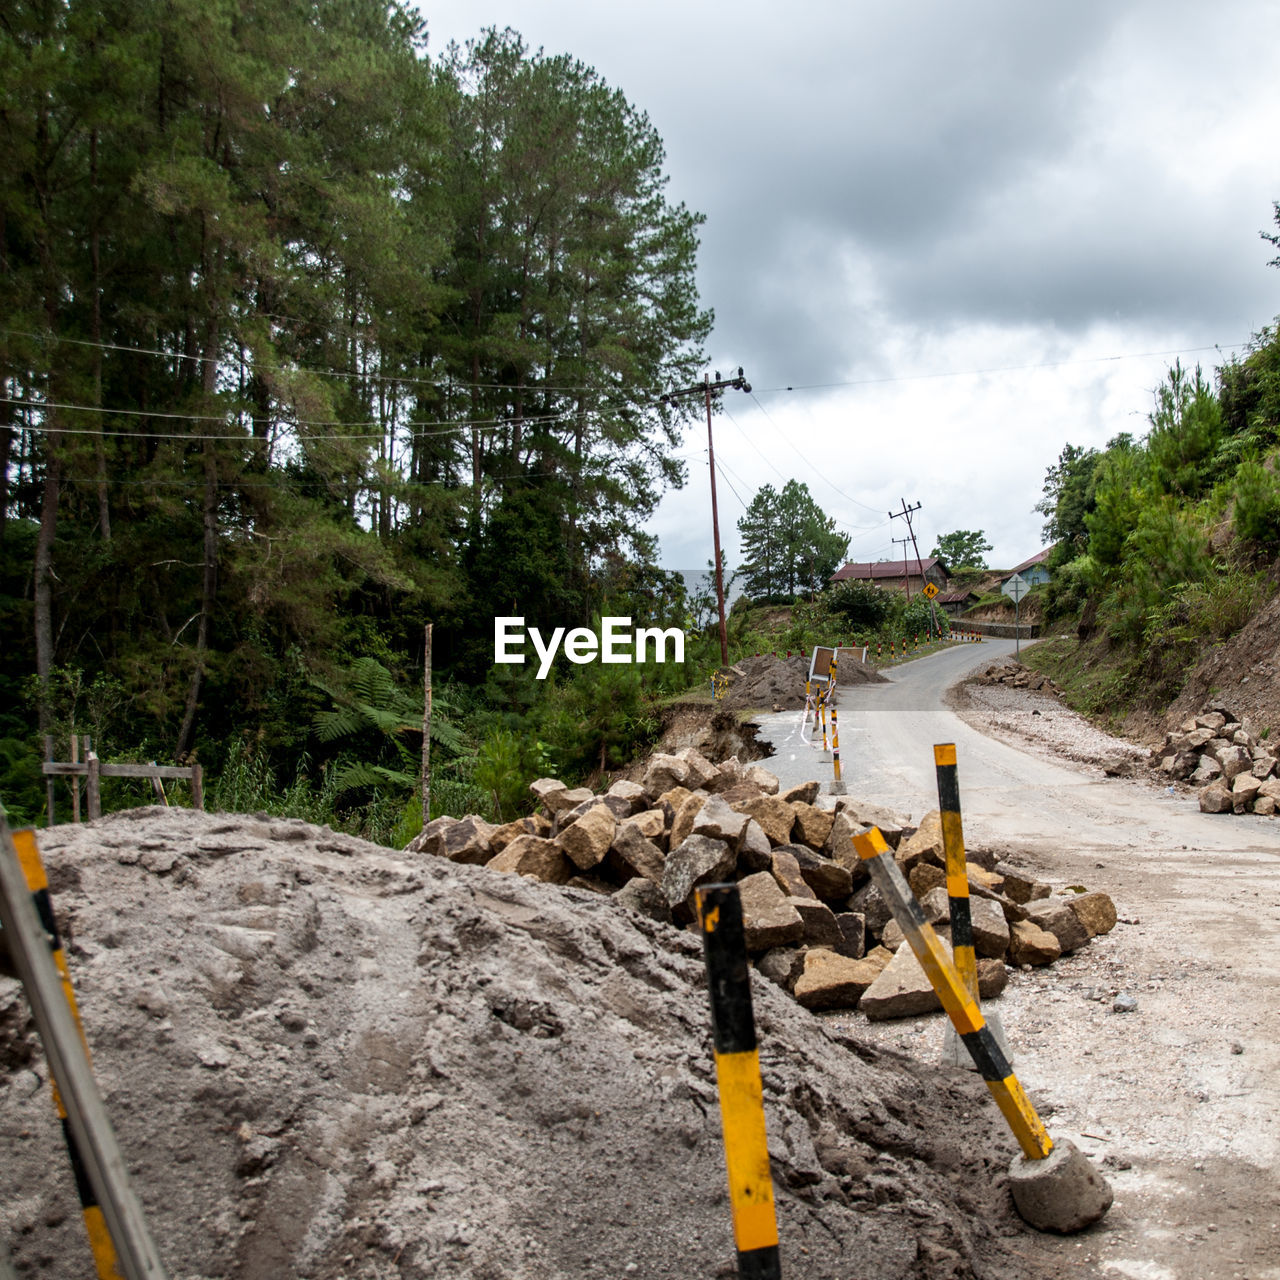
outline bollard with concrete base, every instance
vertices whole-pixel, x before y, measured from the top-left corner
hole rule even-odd
[[[940,816],[943,837],[954,963],[975,1004],[980,1004],[967,871],[967,861],[961,816],[956,749],[953,743],[935,745],[934,749]],[[977,1064],[949,1021],[943,1035],[942,1064],[977,1071]],[[1000,1016],[989,1011],[985,1016],[986,1023],[1010,1067],[1013,1060]]]
[[[1030,1160],[1021,1155],[1015,1157],[1009,1169],[1010,1188],[1016,1208],[1025,1221],[1040,1230],[1068,1234],[1078,1232],[1098,1221],[1106,1214],[1113,1202],[1113,1190],[1084,1154],[1069,1139],[1059,1139],[1048,1156],[1038,1160]]]
[[[880,831],[875,827],[851,840],[899,925],[1023,1152],[1014,1162],[1020,1188],[1013,1200],[1024,1220],[1041,1231],[1078,1231],[1101,1218],[1113,1202],[1110,1187],[1084,1156],[1064,1141],[1067,1156],[1051,1160],[1057,1149],[1003,1053],[950,956],[927,921]]]

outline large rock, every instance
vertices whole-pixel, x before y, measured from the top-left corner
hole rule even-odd
[[[1210,813],[1222,813],[1231,812],[1233,808],[1232,794],[1229,786],[1221,777],[1211,782],[1201,790],[1199,797],[1199,807],[1201,812]]]
[[[970,897],[970,906],[974,946],[977,955],[1001,960],[1008,950],[1010,943],[1010,929],[1003,912],[996,902],[980,897]]]
[[[1253,762],[1251,755],[1246,748],[1233,744],[1220,749],[1215,756],[1222,768],[1224,778],[1231,783],[1238,775],[1245,774],[1250,776]]]
[[[793,828],[793,838],[814,850],[823,850],[832,830],[835,814],[817,807],[811,803],[793,803],[795,818],[795,824]]]
[[[805,954],[804,971],[794,984],[793,995],[803,1007],[812,1010],[856,1008],[865,991],[877,980],[881,970],[878,960],[870,958],[854,960],[827,949],[815,948]]]
[[[668,904],[673,908],[683,905],[692,906],[690,899],[693,891],[698,885],[725,881],[731,878],[736,864],[734,853],[727,843],[702,836],[692,835],[668,853],[664,867],[662,885]]]
[[[1061,954],[1061,948],[1055,935],[1031,921],[1031,920],[1013,923],[1010,928],[1009,960],[1016,965],[1042,966],[1057,960]]]
[[[440,857],[438,852],[442,833],[457,823],[458,819],[445,815],[432,820],[425,825],[422,829],[405,847],[405,853],[426,853]]]
[[[1197,727],[1206,728],[1216,734],[1228,721],[1227,716],[1218,711],[1210,711],[1195,717],[1195,723]]]
[[[805,882],[819,898],[840,902],[848,898],[853,888],[853,878],[849,869],[802,844],[793,844],[782,847],[795,857]]]
[[[1003,878],[1003,894],[1014,902],[1024,905],[1032,901],[1049,897],[1052,891],[1051,886],[1035,878],[1032,873],[1018,869],[1005,862],[998,862],[995,869]]]
[[[573,824],[557,835],[556,842],[580,870],[587,871],[597,866],[603,861],[613,842],[617,825],[615,817],[607,805],[598,803],[582,813]]]
[[[623,797],[611,794],[597,795],[584,788],[580,790],[587,797],[571,808],[559,810],[554,819],[554,835],[565,830],[591,809],[601,806],[606,807],[617,822],[629,817],[632,811],[632,805]]]
[[[770,871],[785,895],[816,900],[816,895],[805,879],[799,863],[790,846],[783,846],[773,850]]]
[[[846,798],[838,806],[839,811],[846,813],[861,830],[873,826],[879,829],[885,840],[892,848],[897,849],[910,822],[908,817],[895,811],[867,802]]]
[[[812,804],[818,797],[821,787],[821,783],[815,779],[795,785],[786,791],[779,794],[779,798],[786,802],[796,804]]]
[[[892,917],[892,910],[873,882],[868,881],[858,888],[850,897],[845,905],[847,910],[863,914],[868,932],[872,937],[878,937]]]
[[[696,793],[690,793],[676,811],[672,821],[669,833],[669,848],[674,848],[683,842],[693,831],[696,819],[706,801],[705,797]]]
[[[945,868],[945,851],[940,814],[936,809],[923,816],[917,831],[898,846],[895,856],[901,868],[907,873],[921,861],[926,861]]]
[[[767,796],[776,796],[779,790],[779,780],[772,772],[758,765],[753,765],[743,770],[742,777],[744,781],[756,786]]]
[[[920,861],[912,868],[908,876],[909,886],[917,899],[921,899],[933,890],[946,885],[946,873],[944,869],[930,862]]]
[[[550,834],[551,824],[544,814],[537,814],[521,818],[496,828],[490,835],[490,845],[493,855],[502,852],[512,840],[527,834],[545,837]]]
[[[542,805],[548,814],[554,815],[559,807],[570,807],[559,803],[559,798],[569,790],[565,783],[558,779],[547,777],[534,780],[529,785],[529,790]]]
[[[748,820],[739,847],[739,866],[744,872],[751,873],[762,871],[769,871],[772,865],[772,846],[762,828],[753,820]]]
[[[858,1008],[873,1020],[916,1015],[941,1010],[942,1004],[908,943],[903,942],[898,948],[891,962],[862,997]],[[979,991],[982,999],[994,998],[1002,991],[1007,980],[1003,965],[995,960],[979,961]]]
[[[660,848],[651,840],[645,836],[639,824],[633,819],[618,824],[608,859],[611,868],[625,881],[638,876],[658,885],[662,883],[665,857]]]
[[[824,947],[837,951],[844,942],[844,935],[831,909],[816,899],[804,897],[791,897],[786,900],[801,917],[803,924],[802,943],[809,947]]]
[[[806,953],[802,947],[777,947],[765,953],[755,961],[755,966],[761,974],[789,993],[793,990],[795,983],[803,972]]]
[[[1235,777],[1232,787],[1232,798],[1233,812],[1242,813],[1250,811],[1260,790],[1261,782],[1250,773],[1240,773]]]
[[[1191,786],[1199,788],[1221,778],[1222,774],[1221,766],[1214,758],[1202,755],[1199,759],[1199,764],[1186,780]]]
[[[626,801],[630,807],[629,816],[644,809],[647,803],[645,790],[640,784],[629,780],[622,779],[615,782],[608,788],[607,795],[617,797]]]
[[[552,884],[566,884],[575,874],[576,868],[554,841],[532,835],[523,835],[510,842],[502,851],[487,863],[488,869],[519,874]]]
[[[709,783],[719,778],[719,769],[694,747],[685,747],[675,753],[676,758],[683,760],[688,767],[688,773],[683,783],[692,790],[701,789],[709,789]]]
[[[762,951],[802,941],[806,923],[769,872],[760,872],[746,877],[738,882],[747,951]]]
[[[1280,778],[1271,778],[1262,781],[1259,791],[1259,795],[1263,797],[1267,797],[1280,802]]]
[[[705,801],[696,814],[693,825],[693,833],[723,840],[738,850],[750,819],[746,815],[734,810],[721,797],[713,795]]]
[[[673,755],[659,754],[651,756],[642,779],[642,785],[646,794],[655,799],[674,788],[685,785],[689,775],[689,767],[687,763]]]
[[[661,888],[648,879],[638,877],[631,880],[613,895],[613,900],[651,919],[672,925],[673,919],[671,909]]]
[[[842,911],[835,914],[836,923],[840,930],[842,940],[834,949],[846,957],[856,959],[862,958],[866,952],[866,931],[865,918],[861,913]]]
[[[635,814],[627,821],[634,825],[645,838],[653,842],[662,849],[666,832],[666,814],[660,809],[645,809]]]
[[[790,844],[792,831],[795,821],[795,811],[792,805],[774,796],[765,796],[734,807],[754,820],[762,829],[774,846]]]
[[[429,851],[455,862],[470,865],[486,865],[494,855],[489,838],[497,828],[475,815],[469,815],[446,827],[441,828]]]
[[[1277,762],[1276,758],[1268,754],[1259,754],[1255,753],[1253,757],[1252,775],[1261,782],[1273,776],[1276,771]]]
[[[1069,908],[1077,917],[1085,928],[1090,938],[1110,932],[1117,922],[1117,913],[1113,902],[1109,895],[1100,891],[1096,891],[1063,899]]]
[[[833,860],[847,867],[857,879],[861,872],[861,878],[866,878],[867,872],[852,842],[854,836],[861,833],[863,829],[845,811],[839,811],[834,816],[830,831],[822,851]]]
[[[1052,898],[1026,905],[1029,920],[1055,936],[1063,953],[1069,953],[1086,944],[1090,935],[1077,915],[1062,898]]]

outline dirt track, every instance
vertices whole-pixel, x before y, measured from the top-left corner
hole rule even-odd
[[[1035,867],[1056,886],[1079,883],[1111,893],[1123,921],[1113,933],[1045,970],[1016,974],[998,1005],[1023,1080],[1053,1133],[1070,1137],[1102,1164],[1116,1191],[1116,1205],[1102,1225],[1075,1241],[1038,1241],[1044,1274],[1124,1276],[1136,1280],[1280,1280],[1280,1218],[1275,1181],[1280,1149],[1280,902],[1280,821],[1253,816],[1202,816],[1193,798],[1148,782],[1106,777],[1098,767],[1077,762],[1080,729],[1057,703],[1028,694],[1021,714],[1029,725],[1037,708],[1035,742],[1018,734],[1018,716],[970,707],[963,722],[944,702],[944,691],[969,668],[987,664],[1013,645],[992,642],[896,668],[889,684],[847,692],[841,705],[842,745],[849,791],[919,815],[936,805],[931,744],[954,740],[958,749],[967,841]],[[941,1016],[883,1025],[847,1015],[832,1018],[854,1034],[936,1061],[942,1038]],[[767,717],[761,732],[782,749],[766,767],[828,777],[825,755],[802,747],[787,717]],[[1121,990],[1137,997],[1135,1013],[1112,1012],[1112,998]],[[1056,736],[1064,755],[1049,756]]]

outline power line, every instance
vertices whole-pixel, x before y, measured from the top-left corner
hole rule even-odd
[[[1020,365],[920,373],[812,384],[796,384],[758,389],[763,393],[787,392],[920,381],[957,377],[976,376],[1103,363],[1201,353],[1209,351],[1234,351],[1246,348],[1250,345],[1249,341],[1227,344],[1218,344],[1160,351],[1115,354],[1067,360],[1038,362]]]
[[[413,376],[306,367],[283,364],[254,364],[255,370],[347,379],[358,378],[365,381],[395,384],[419,385],[448,390],[476,390],[547,391],[569,393],[600,391],[600,387],[578,386],[571,385],[465,382],[452,378],[441,380]],[[0,327],[0,335],[29,338],[39,342],[51,341],[57,343],[132,354],[156,356],[169,360],[220,364],[234,361],[225,355],[210,356],[196,355],[156,348],[148,348],[11,329]]]

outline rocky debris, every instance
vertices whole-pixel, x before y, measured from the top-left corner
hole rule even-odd
[[[809,671],[809,657],[801,652],[788,657],[783,654],[762,654],[741,660],[720,672],[725,680],[725,690],[718,702],[719,706],[736,710],[797,710],[805,706],[805,686]],[[847,661],[842,654],[838,675],[840,685],[884,682],[885,678],[873,666],[856,661]]]
[[[852,845],[852,837],[876,824],[888,838],[927,919],[945,933],[950,912],[940,814],[930,811],[914,827],[908,817],[856,798],[822,795],[816,782],[803,783],[780,794],[776,777],[732,758],[716,766],[693,748],[654,755],[637,770],[643,783],[614,784],[603,796],[587,796],[552,779],[540,779],[530,788],[555,814],[527,819],[535,828],[489,828],[478,819],[436,819],[409,851],[453,853],[508,841],[487,864],[494,869],[597,893],[625,894],[621,900],[647,917],[692,926],[698,885],[730,879],[741,882],[748,948],[756,964],[782,985],[792,987],[815,951],[819,968],[833,956],[852,963],[883,952],[885,964],[906,940]],[[969,849],[966,868],[976,953],[995,965],[1045,965],[1115,927],[1116,910],[1106,893],[1053,893],[1052,886],[982,850]],[[837,968],[808,977],[802,989],[812,1008],[853,1008],[868,985],[866,971]]]
[[[1176,730],[1167,734],[1161,747],[1152,753],[1160,774],[1169,780],[1185,782],[1199,790],[1199,810],[1208,813],[1255,813],[1274,816],[1280,797],[1280,761],[1266,739],[1257,737],[1247,724],[1236,718],[1226,706],[1216,703],[1206,706],[1202,712],[1181,722]]]
[[[864,994],[858,1006],[870,1019],[877,1020],[912,1016],[942,1010],[942,1004],[909,945],[904,941],[898,948],[891,961]],[[981,999],[993,999],[1002,993],[1007,983],[1007,974],[1000,960],[981,960],[978,964],[979,994]],[[944,942],[949,954],[951,948]]]
[[[402,1277],[710,1277],[735,1271],[702,950],[698,939],[641,914],[657,888],[637,875],[612,898],[420,853],[399,853],[305,824],[156,807],[39,832],[95,1065],[113,1125],[168,1273],[175,1276]],[[803,1280],[856,1274],[1030,1280],[1039,1274],[1001,1176],[1016,1148],[982,1081],[877,1051],[813,1018],[768,980],[752,981],[785,1274]],[[0,1230],[16,1274],[62,1280],[93,1273],[47,1082],[48,1069],[16,983],[0,978]],[[143,844],[169,865],[153,871],[139,856]]]
[[[1013,688],[1024,689],[1056,697],[1060,696],[1060,689],[1050,678],[1014,660],[1006,660],[992,665],[982,672],[973,677],[974,683],[987,685],[1002,684]]]

